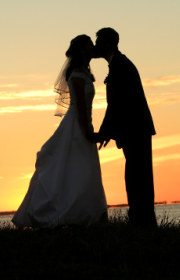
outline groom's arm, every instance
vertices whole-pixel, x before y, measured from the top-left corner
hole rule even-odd
[[[112,124],[111,121],[111,115],[112,117],[110,107],[108,104],[107,107],[105,115],[102,123],[99,130],[99,134],[104,136],[108,136],[109,138],[110,134],[110,129]]]
[[[110,116],[110,111],[109,106],[108,104],[106,111],[105,116],[101,125],[97,138],[96,137],[97,141],[96,142],[100,143],[99,150],[104,146],[105,147],[109,142],[111,138],[110,135],[110,123],[111,125]]]

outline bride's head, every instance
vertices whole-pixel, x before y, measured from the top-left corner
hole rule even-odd
[[[67,51],[66,50],[66,55],[71,61],[69,66],[67,70],[66,77],[67,80],[73,69],[78,68],[85,66],[88,66],[90,61],[94,56],[94,45],[90,37],[86,35],[80,35],[71,40],[70,45]]]
[[[90,59],[93,57],[94,51],[94,46],[92,41],[90,37],[86,35],[80,35],[71,40],[70,45],[67,51],[66,52],[66,56],[69,57],[74,58],[72,59],[77,58],[82,59],[80,58],[86,57]]]

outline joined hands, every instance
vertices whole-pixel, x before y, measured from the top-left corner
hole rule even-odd
[[[109,137],[101,135],[102,134],[97,133],[93,133],[94,142],[96,143],[100,143],[99,147],[99,151],[102,147],[103,146],[104,147],[109,143],[110,139]]]

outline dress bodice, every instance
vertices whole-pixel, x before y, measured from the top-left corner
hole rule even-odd
[[[95,91],[93,83],[91,78],[88,74],[80,72],[72,72],[68,80],[68,84],[70,93],[70,106],[69,108],[71,112],[74,108],[76,112],[77,106],[77,95],[75,94],[75,90],[73,86],[72,79],[73,78],[81,78],[84,80],[85,84],[85,92],[84,90],[85,98],[85,103],[88,120],[90,126],[92,127],[92,104],[95,93]]]
[[[73,105],[77,103],[76,94],[75,94],[72,82],[72,78],[82,78],[84,80],[85,84],[85,100],[86,104],[85,104],[87,109],[91,110],[92,106],[92,104],[95,92],[93,83],[89,75],[84,73],[78,72],[72,72],[72,73],[69,78],[68,83],[69,88],[70,92],[70,97],[71,101],[70,104]]]

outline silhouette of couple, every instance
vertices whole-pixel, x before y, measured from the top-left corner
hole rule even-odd
[[[12,220],[15,225],[19,227],[27,226],[45,228],[53,228],[59,225],[84,225],[88,226],[107,219],[107,203],[102,183],[100,165],[96,143],[100,143],[99,149],[106,146],[111,139],[115,139],[118,150],[122,148],[126,160],[125,173],[126,188],[129,207],[129,220],[133,225],[148,226],[156,226],[156,219],[154,211],[154,192],[152,162],[152,151],[151,138],[155,131],[152,119],[146,100],[138,71],[132,62],[118,50],[119,35],[113,28],[103,28],[97,32],[96,46],[87,35],[79,35],[71,41],[70,46],[66,53],[67,59],[55,83],[55,90],[58,94],[58,105],[56,115],[65,115],[58,128],[37,154],[36,169],[31,179],[29,188],[24,199]],[[109,64],[109,73],[105,81],[107,92],[107,107],[104,119],[98,133],[94,133],[91,116],[93,99],[95,92],[93,83],[94,79],[89,66],[91,58],[104,58]],[[68,105],[67,113],[63,111]]]

